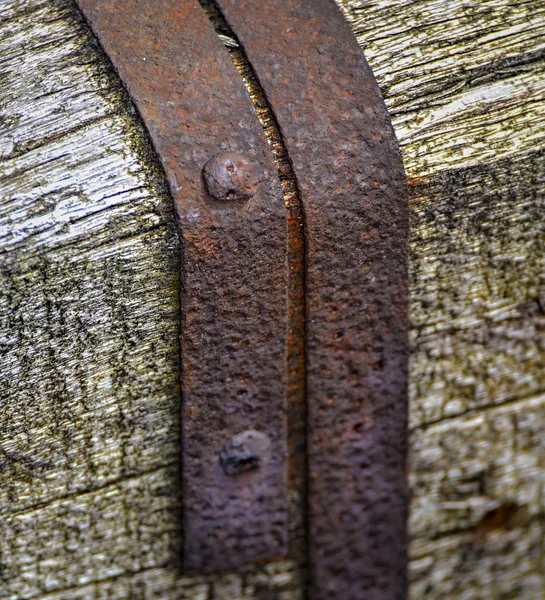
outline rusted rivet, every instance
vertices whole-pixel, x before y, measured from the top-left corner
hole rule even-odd
[[[263,460],[270,450],[271,443],[269,437],[265,434],[255,430],[247,430],[236,435],[228,442],[225,445],[220,455],[220,462],[225,473],[231,476],[254,470],[259,468]]]
[[[203,168],[203,177],[209,194],[218,201],[228,201],[247,200],[255,195],[260,182],[256,165],[245,156],[234,152],[229,152],[220,155],[208,161]]]

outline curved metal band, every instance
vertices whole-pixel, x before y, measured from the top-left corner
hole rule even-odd
[[[307,383],[309,422],[309,514],[312,600],[392,600],[406,597],[406,527],[407,505],[406,464],[407,441],[408,283],[407,263],[409,217],[405,175],[391,120],[372,73],[351,31],[332,0],[215,0],[225,18],[238,37],[277,118],[297,179],[305,217],[307,336]]]
[[[285,391],[286,383],[286,218],[279,180],[259,121],[243,83],[200,6],[192,0],[78,0],[83,11],[113,63],[142,116],[166,172],[178,216],[182,258],[182,439],[183,455],[184,567],[187,572],[204,572],[283,555],[287,544],[286,441]],[[207,193],[202,176],[203,166],[211,159],[226,152],[237,152],[252,164],[260,183],[254,196],[247,200],[216,200]],[[235,457],[224,469],[220,461],[223,447]],[[253,455],[244,456],[240,444],[248,442]],[[259,430],[257,442],[251,431]]]
[[[238,36],[275,113],[291,159],[305,216],[306,270],[310,556],[312,565],[311,594],[313,600],[402,599],[406,591],[406,488],[407,268],[408,207],[403,165],[386,108],[371,72],[350,31],[332,0],[215,0]],[[176,204],[183,255],[182,330],[185,565],[188,572],[212,570],[283,554],[286,546],[285,442],[286,228],[279,184],[248,94],[199,7],[189,0],[78,0],[141,113],[164,166]],[[227,150],[241,154],[257,164],[261,185],[248,202],[222,203],[208,196],[200,173],[206,161]],[[221,448],[240,448],[240,432],[261,429],[273,443],[260,468],[232,476],[220,467]]]

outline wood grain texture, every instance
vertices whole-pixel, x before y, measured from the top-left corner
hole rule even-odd
[[[411,202],[411,318],[412,324],[411,381],[411,597],[419,599],[545,599],[545,504],[544,417],[545,403],[545,138],[545,5],[539,1],[383,1],[339,0],[376,75],[391,113],[409,175]]]
[[[114,74],[70,0],[0,0],[0,373],[0,598],[92,599],[289,600],[301,598],[304,579],[300,543],[289,560],[202,578],[179,576],[180,529],[177,241],[169,196],[144,132]],[[545,373],[545,269],[545,126],[545,6],[541,0],[433,0],[338,0],[365,50],[392,114],[410,177],[412,205],[412,345],[411,384],[412,468],[412,595],[414,599],[545,599],[544,505]],[[304,538],[296,490],[291,497],[291,540]]]
[[[532,151],[543,139],[543,128],[538,126],[544,110],[545,39],[543,35],[545,7],[540,0],[457,0],[450,2],[442,0],[376,0],[370,3],[359,0],[338,0],[357,37],[378,80],[391,113],[409,175],[422,177]]]

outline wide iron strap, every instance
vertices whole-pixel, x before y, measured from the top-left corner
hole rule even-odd
[[[403,163],[386,107],[369,66],[333,0],[201,0],[216,9],[242,51],[273,115],[289,158],[304,217],[305,253],[305,318],[310,588],[311,600],[400,600],[406,596],[408,281],[407,265],[408,203]],[[188,573],[204,572],[284,555],[287,547],[286,436],[286,220],[277,173],[247,90],[198,3],[188,0],[78,0],[145,121],[166,173],[174,200],[179,223],[182,272],[182,390],[184,566]]]

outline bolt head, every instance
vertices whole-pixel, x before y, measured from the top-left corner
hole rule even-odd
[[[259,469],[270,450],[271,442],[268,436],[261,432],[254,430],[248,430],[236,435],[226,443],[220,455],[220,462],[225,473],[232,476]]]
[[[208,161],[203,168],[203,178],[208,192],[215,200],[226,202],[247,200],[255,195],[260,183],[259,170],[257,165],[247,157],[241,154],[233,152],[228,152],[220,155]]]

